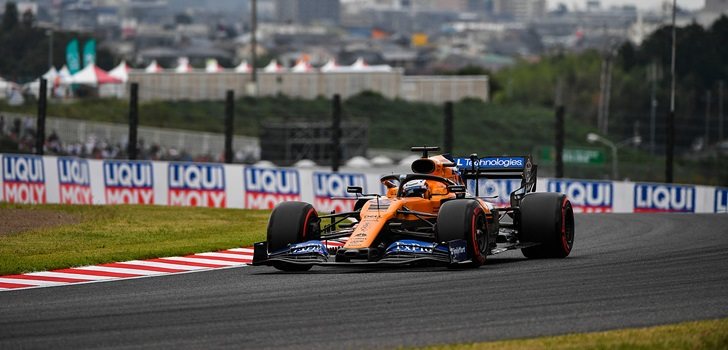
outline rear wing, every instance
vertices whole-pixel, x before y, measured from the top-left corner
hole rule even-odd
[[[533,163],[531,156],[494,156],[478,157],[475,153],[469,157],[453,158],[453,162],[457,167],[464,179],[476,179],[475,196],[478,197],[478,191],[477,180],[481,178],[492,179],[521,179],[521,187],[511,193],[511,205],[516,207],[522,197],[527,193],[535,191],[536,187],[537,169],[537,165]]]
[[[476,156],[469,158],[454,158],[454,162],[463,177],[467,179],[471,179],[476,177],[480,178],[499,179],[518,179],[523,178],[525,171],[533,169],[533,164],[530,156],[489,156],[478,158]]]

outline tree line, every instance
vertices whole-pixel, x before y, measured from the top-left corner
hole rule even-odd
[[[672,26],[663,26],[650,35],[639,46],[628,42],[603,50],[593,50],[577,53],[560,53],[544,57],[537,64],[521,62],[513,67],[498,72],[493,76],[500,90],[494,92],[494,100],[498,102],[550,106],[554,105],[557,85],[561,86],[564,105],[568,114],[575,118],[596,126],[600,96],[600,77],[603,61],[610,58],[613,63],[611,88],[609,136],[616,140],[638,134],[646,141],[649,131],[650,117],[652,105],[652,85],[654,80],[656,102],[657,149],[664,147],[664,128],[670,100],[670,75],[672,32]],[[711,143],[718,141],[718,94],[721,81],[723,86],[723,104],[727,104],[725,96],[728,84],[728,17],[722,16],[707,29],[695,23],[676,28],[676,103],[677,149],[684,151],[707,134]],[[724,140],[728,135],[728,123],[724,123]],[[706,129],[706,111],[709,118]]]
[[[49,55],[51,36],[53,36],[52,57],[53,65],[59,68],[65,63],[65,52],[67,43],[76,37],[81,43],[93,37],[90,34],[56,30],[51,28],[42,28],[37,25],[34,15],[30,11],[20,14],[15,2],[7,2],[0,26],[0,46],[4,54],[0,55],[0,76],[5,79],[21,83],[32,81],[50,69]],[[105,69],[113,68],[114,60],[111,54],[103,48],[98,48],[96,64]]]

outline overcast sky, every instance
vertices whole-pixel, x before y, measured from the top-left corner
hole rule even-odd
[[[601,0],[602,7],[609,7],[615,5],[624,5],[626,4],[635,5],[640,9],[659,9],[661,5],[666,0]],[[571,10],[576,6],[583,9],[587,0],[547,0],[549,8],[555,8],[558,3],[565,3]],[[693,10],[702,8],[704,6],[705,0],[677,0],[678,6],[687,9]],[[671,5],[672,1],[668,0]]]

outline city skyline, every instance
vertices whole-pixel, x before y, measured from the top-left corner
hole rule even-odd
[[[638,9],[645,10],[652,10],[659,9],[662,3],[663,3],[667,0],[641,0],[637,1],[633,0],[601,0],[602,7],[618,6],[625,5],[635,5]],[[586,0],[547,0],[548,8],[551,9],[555,8],[560,3],[564,3],[571,9],[577,8],[582,9],[586,7]],[[677,5],[680,7],[691,10],[697,10],[702,8],[705,4],[705,0],[677,0]]]

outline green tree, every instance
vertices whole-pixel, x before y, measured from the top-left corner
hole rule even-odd
[[[22,14],[22,18],[21,23],[23,28],[26,29],[30,29],[34,26],[35,18],[32,12],[33,11],[27,10]]]
[[[5,34],[11,31],[17,26],[18,22],[18,12],[16,4],[13,2],[8,2],[5,6],[5,10],[2,21],[2,27],[4,34]]]

